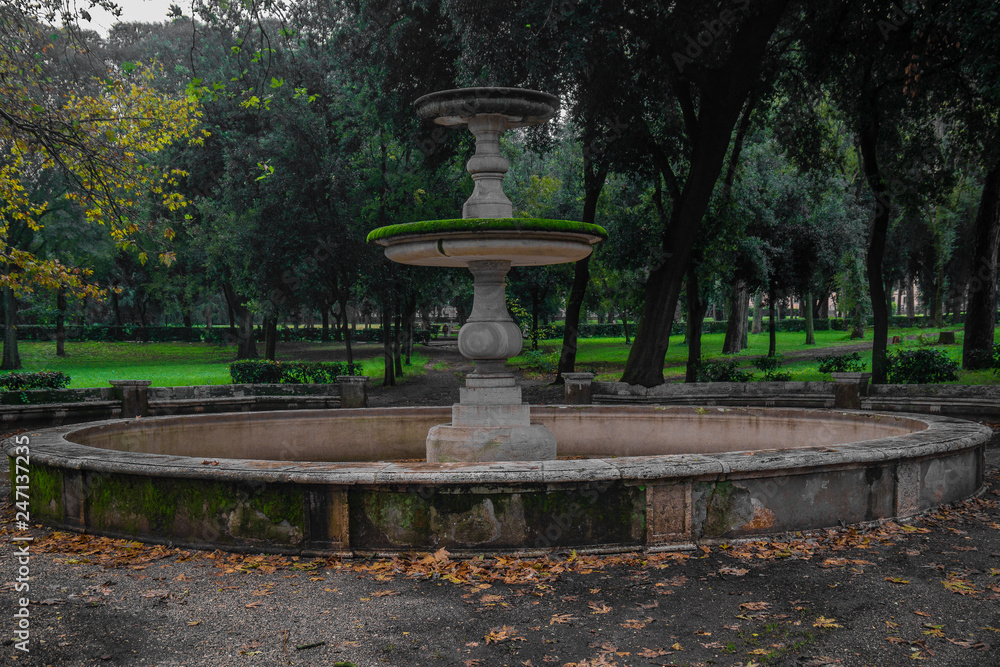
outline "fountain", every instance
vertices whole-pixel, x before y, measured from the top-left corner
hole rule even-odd
[[[504,277],[511,266],[569,262],[585,257],[604,236],[602,228],[575,222],[514,218],[500,183],[508,165],[499,152],[499,135],[506,129],[543,122],[555,113],[558,101],[544,93],[504,88],[448,91],[419,98],[417,113],[445,125],[467,125],[478,141],[468,167],[476,185],[460,219],[395,225],[374,230],[368,240],[384,245],[388,258],[408,264],[467,267],[475,278],[475,306],[458,339],[461,352],[476,364],[453,407],[312,410],[153,417],[57,427],[21,434],[2,443],[8,457],[28,465],[31,520],[71,530],[200,548],[352,556],[447,548],[455,554],[512,552],[526,554],[573,548],[583,552],[674,549],[774,534],[913,515],[982,491],[990,428],[949,417],[815,409],[609,405],[537,406],[529,410],[504,362],[521,349],[521,334],[505,311]]]
[[[470,88],[444,91],[423,96],[414,103],[419,116],[445,126],[466,126],[476,139],[476,152],[466,166],[476,186],[463,207],[463,219],[398,224],[373,230],[367,240],[385,246],[385,255],[395,262],[424,266],[467,267],[474,276],[474,304],[468,321],[461,327],[458,339],[459,352],[475,362],[475,371],[467,377],[459,402],[453,406],[451,423],[434,426],[427,435],[426,458],[427,462],[546,460],[556,459],[556,440],[544,426],[530,423],[530,408],[521,401],[521,391],[504,362],[521,351],[522,334],[507,312],[505,297],[505,277],[511,266],[535,266],[577,261],[589,255],[594,244],[607,237],[600,226],[570,221],[512,218],[512,204],[502,190],[502,180],[510,165],[500,152],[499,140],[505,130],[547,122],[558,110],[558,98],[538,91],[512,88]]]

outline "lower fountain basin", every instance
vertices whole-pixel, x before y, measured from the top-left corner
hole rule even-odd
[[[31,517],[62,528],[196,547],[292,553],[353,555],[447,548],[454,553],[505,552],[531,553],[573,548],[586,551],[670,548],[910,515],[973,495],[983,484],[985,447],[992,433],[982,425],[944,417],[769,408],[704,408],[637,406],[533,406],[531,420],[547,427],[557,438],[560,461],[488,463],[429,463],[422,461],[428,428],[449,420],[451,408],[400,408],[223,414],[112,421],[56,428],[20,435],[3,442],[8,457],[30,452]]]

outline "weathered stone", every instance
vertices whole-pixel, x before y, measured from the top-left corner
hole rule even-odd
[[[122,401],[121,416],[125,418],[145,417],[149,415],[148,388],[153,382],[146,380],[109,380],[113,387],[117,398]]]
[[[566,404],[590,404],[592,400],[591,396],[592,384],[595,374],[584,372],[575,372],[571,373],[563,373],[562,375],[564,382],[564,399]]]
[[[344,408],[364,408],[368,407],[368,395],[367,391],[370,380],[369,376],[343,376],[337,375],[337,381],[340,386],[340,406]]]

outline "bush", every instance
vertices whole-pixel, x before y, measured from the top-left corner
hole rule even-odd
[[[328,384],[337,383],[337,375],[361,375],[361,365],[336,362],[277,362],[282,374],[279,382],[293,384]]]
[[[282,362],[260,359],[253,360],[241,360],[230,363],[229,369],[233,384],[328,384],[337,383],[337,375],[361,375],[362,365],[337,362]]]
[[[977,362],[972,368],[992,369],[996,373],[1000,374],[1000,343],[996,343],[990,351],[984,350],[972,350],[970,353],[971,358]]]
[[[782,360],[782,355],[760,357],[753,361],[753,365],[764,374],[761,381],[787,381],[791,380],[791,374],[777,372]]]
[[[957,372],[959,368],[959,364],[940,351],[929,348],[905,350],[887,355],[887,378],[890,383],[899,384],[922,384],[944,382],[958,379]]]
[[[528,350],[519,355],[525,360],[523,365],[524,369],[540,373],[548,373],[553,372],[557,369],[558,357],[558,353],[554,352],[547,354],[541,350]]]
[[[230,362],[229,369],[233,384],[276,384],[281,382],[282,370],[278,362],[268,360],[250,359]]]
[[[0,376],[0,387],[7,391],[18,391],[40,389],[61,389],[67,387],[71,379],[69,375],[56,371],[41,371],[37,372],[12,372]]]
[[[705,362],[699,365],[696,376],[698,382],[747,382],[753,380],[753,374],[749,372],[739,370],[739,360],[735,359],[729,360],[720,360]]]
[[[840,355],[829,355],[818,357],[819,364],[818,369],[820,373],[847,372],[862,372],[865,368],[865,362],[862,361],[860,353],[854,351],[853,353]]]

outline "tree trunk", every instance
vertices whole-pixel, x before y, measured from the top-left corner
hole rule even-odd
[[[590,255],[575,263],[573,283],[567,301],[563,340],[556,376],[553,384],[560,384],[564,382],[562,374],[568,372],[574,372],[579,334],[579,323],[590,275],[589,269]],[[584,151],[584,162],[583,166],[585,194],[581,218],[582,222],[593,224],[596,218],[596,209],[599,197],[606,181],[610,162],[606,158],[595,164],[590,151]],[[584,138],[586,143],[587,134]]]
[[[769,347],[768,356],[771,357],[775,356],[776,352],[776,314],[775,293],[769,290],[768,299],[769,321]]]
[[[21,369],[22,365],[19,356],[17,333],[17,301],[12,288],[6,286],[3,291],[4,298],[5,330],[2,361],[0,365],[0,370],[14,370]]]
[[[754,296],[754,311],[752,329],[752,333],[756,335],[762,333],[763,329],[763,294],[762,290],[758,290]]]
[[[265,337],[265,359],[274,361],[276,353],[277,331],[277,316],[264,319]]]
[[[697,382],[697,372],[701,364],[701,338],[704,319],[708,309],[708,302],[701,299],[696,267],[692,266],[688,273],[687,284],[688,321],[687,325],[688,355],[685,377],[686,383]]]
[[[803,308],[805,319],[806,340],[805,345],[816,345],[812,302],[813,300],[811,291],[803,297]]]
[[[740,280],[735,283],[731,303],[730,313],[723,348],[723,354],[737,354],[746,348],[749,301],[749,289],[744,281]]]
[[[394,318],[393,335],[393,359],[394,371],[397,378],[402,378],[404,374],[403,369],[401,350],[402,326],[402,319],[401,315],[397,313]]]
[[[235,316],[239,323],[237,334],[238,347],[237,352],[237,359],[254,359],[258,357],[254,336],[253,314],[246,305],[246,300],[236,294],[231,285],[227,283],[224,286],[224,291],[231,314]]]
[[[739,29],[731,37],[734,45],[729,59],[715,76],[700,85],[701,100],[711,99],[711,103],[702,103],[696,112],[685,114],[687,137],[692,147],[684,186],[671,187],[673,204],[662,238],[660,263],[651,270],[644,289],[644,305],[635,339],[623,372],[622,381],[649,387],[663,383],[663,370],[675,309],[694,244],[733,139],[733,131],[739,121],[758,77],[759,68],[768,44],[787,5],[784,0],[760,4],[758,9],[741,21]],[[681,105],[689,109],[696,108],[689,88],[679,87],[673,91],[679,93]],[[664,56],[669,57],[670,46],[664,45]],[[661,173],[667,167],[659,165]]]
[[[329,323],[329,317],[332,305],[324,303],[321,308],[321,320],[322,324],[321,339],[323,343],[329,342],[330,338],[329,332],[330,328]]]
[[[340,310],[343,315],[342,319],[343,335],[345,344],[346,360],[349,366],[354,363],[351,336],[348,326],[347,307],[347,299],[346,292],[342,292],[338,295],[339,299]]]
[[[890,201],[885,183],[882,177],[877,159],[878,126],[872,121],[862,131],[860,137],[860,145],[866,179],[876,201],[876,210],[869,241],[866,262],[867,274],[873,315],[872,384],[882,384],[886,382],[888,319],[888,308],[882,266],[890,217]]]
[[[111,289],[111,295],[112,309],[114,317],[114,322],[116,327],[120,328],[123,326],[120,309],[118,294],[117,290]]]
[[[381,320],[383,339],[384,373],[383,386],[396,386],[396,377],[394,371],[394,366],[393,343],[391,331],[392,320],[388,304],[383,306],[381,313]]]
[[[574,276],[572,286],[567,301],[563,340],[557,370],[557,376],[552,384],[563,384],[564,380],[561,374],[575,371],[575,363],[578,346],[579,330],[579,322],[590,274],[589,270],[590,254],[583,259],[576,262],[574,266]]]
[[[963,367],[967,369],[977,369],[989,367],[992,357],[997,306],[998,252],[1000,245],[1000,162],[987,174],[982,192],[974,230],[973,265],[973,277],[970,283],[964,328],[963,357]]]
[[[631,344],[629,332],[628,321],[628,312],[626,308],[622,308],[620,311],[620,315],[625,341],[625,345],[629,345]]]
[[[66,355],[65,350],[66,331],[65,330],[65,315],[67,306],[65,288],[61,287],[57,290],[56,299],[56,355],[62,357]]]

